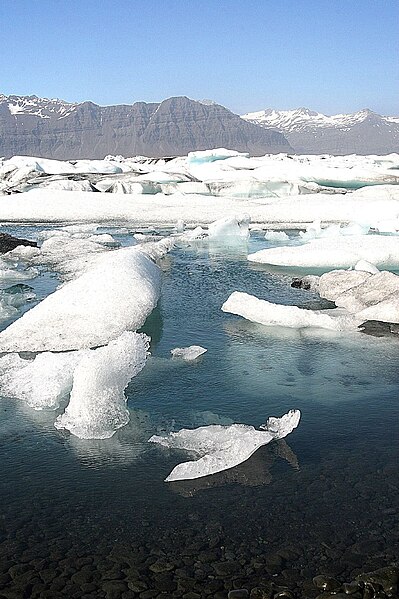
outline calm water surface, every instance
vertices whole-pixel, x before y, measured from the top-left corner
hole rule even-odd
[[[127,392],[132,422],[107,441],[85,441],[53,429],[54,413],[36,412],[13,400],[0,398],[0,590],[21,589],[21,597],[179,597],[190,591],[202,596],[223,597],[231,587],[255,586],[266,579],[287,586],[303,596],[316,596],[310,579],[319,572],[350,581],[356,574],[392,563],[398,554],[399,512],[399,343],[396,339],[262,327],[222,312],[220,306],[235,289],[272,301],[316,308],[324,305],[316,295],[290,287],[290,275],[269,272],[246,261],[247,245],[227,249],[202,243],[192,248],[177,248],[163,260],[164,282],[161,302],[143,328],[152,336],[152,355],[143,371],[130,383]],[[302,411],[301,425],[283,441],[264,447],[242,466],[205,479],[169,484],[162,482],[176,464],[187,458],[186,454],[153,446],[146,441],[153,433],[206,424],[238,422],[259,425],[271,415],[279,416],[293,407]],[[209,350],[193,364],[169,357],[172,347],[200,344]],[[31,282],[32,286],[50,291],[55,280],[46,272]],[[250,241],[250,252],[267,245],[256,235]],[[160,560],[171,567],[150,568]]]

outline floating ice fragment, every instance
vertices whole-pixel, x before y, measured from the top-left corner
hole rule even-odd
[[[165,480],[169,482],[178,480],[193,479],[206,476],[232,468],[245,461],[260,447],[267,444],[275,439],[281,439],[290,433],[298,426],[300,418],[300,410],[291,410],[280,419],[278,418],[269,419],[265,430],[258,431],[252,426],[241,424],[233,424],[228,426],[216,425],[205,426],[193,430],[183,429],[175,433],[173,432],[165,436],[152,436],[149,441],[170,448],[188,450],[186,451],[198,453],[199,459],[178,464]]]
[[[192,361],[196,359],[208,350],[200,346],[193,345],[188,347],[182,348],[177,348],[170,350],[173,357],[181,358],[187,361]]]
[[[146,335],[129,332],[124,332],[121,336],[110,342],[107,346],[85,352],[73,375],[73,385],[69,403],[64,413],[55,420],[55,427],[59,429],[64,428],[68,430],[77,437],[85,439],[101,439],[110,438],[115,432],[129,422],[129,412],[126,406],[124,391],[130,380],[140,372],[145,365],[149,344],[149,339]]]
[[[323,328],[337,331],[351,329],[355,329],[358,324],[356,318],[345,310],[331,309],[333,310],[308,310],[300,308],[296,306],[280,305],[256,298],[255,296],[240,292],[233,292],[227,300],[222,306],[223,311],[241,316],[253,322],[268,326],[278,326],[294,328],[305,328],[310,327]]]
[[[187,162],[190,164],[200,164],[222,160],[233,157],[249,157],[249,153],[241,153],[237,151],[225,149],[226,148],[217,148],[219,149],[190,152],[188,153]]]
[[[283,231],[278,231],[270,230],[265,232],[265,239],[269,241],[276,242],[285,242],[289,240],[289,236]]]
[[[249,236],[249,228],[250,218],[247,214],[242,216],[237,216],[232,218],[228,217],[220,219],[210,224],[208,228],[208,235],[210,240],[215,240],[222,241],[226,238],[236,238],[247,239]]]

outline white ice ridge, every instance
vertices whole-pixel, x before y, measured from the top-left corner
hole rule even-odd
[[[149,344],[149,338],[145,335],[126,331],[118,338],[110,342],[107,346],[92,350],[87,350],[78,364],[73,375],[73,384],[69,403],[64,413],[55,420],[55,427],[59,429],[63,428],[68,430],[75,436],[85,439],[102,439],[109,438],[120,428],[129,422],[129,412],[126,406],[124,391],[130,380],[140,372],[145,365]]]
[[[196,345],[191,346],[182,348],[178,347],[171,350],[171,353],[173,357],[181,358],[186,361],[192,361],[196,359],[207,351],[207,349]]]
[[[158,302],[161,286],[161,272],[158,266],[152,261],[152,257],[159,257],[167,252],[173,242],[167,238],[156,244],[145,244],[141,247],[126,248],[98,255],[98,260],[81,276],[69,282],[49,296],[0,333],[0,352],[40,351],[63,351],[96,347],[106,344],[126,330],[136,330],[143,325],[147,317]]]
[[[337,331],[355,329],[359,323],[356,317],[344,310],[335,309],[329,310],[309,310],[300,308],[296,306],[282,305],[269,302],[243,292],[233,292],[227,300],[222,306],[223,311],[241,316],[247,320],[267,326],[279,326],[293,328],[307,328],[311,327],[327,329]]]
[[[300,246],[286,246],[262,250],[248,256],[249,261],[285,267],[318,268],[330,269],[337,268],[352,268],[361,260],[365,260],[380,268],[399,268],[399,242],[397,236],[367,235],[356,235],[349,237],[314,239]]]
[[[245,461],[259,448],[275,439],[280,439],[288,435],[298,426],[300,418],[300,410],[291,410],[280,418],[270,418],[267,423],[260,428],[265,430],[257,430],[252,426],[241,424],[234,424],[226,426],[218,425],[203,426],[193,430],[183,429],[177,432],[172,432],[165,436],[159,436],[155,435],[150,438],[149,442],[157,443],[167,448],[180,449],[197,453],[199,458],[195,460],[182,463],[177,465],[165,480],[168,482],[180,480],[194,479],[206,476],[232,468]]]

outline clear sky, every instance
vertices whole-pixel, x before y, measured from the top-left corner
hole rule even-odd
[[[367,107],[382,114],[399,115],[399,0],[0,0],[1,35],[0,40],[0,93],[61,98],[70,101],[91,100],[100,104],[108,104],[159,101],[171,96],[184,95],[194,99],[212,99],[238,113],[268,108],[287,109],[303,106],[329,114],[354,111]]]

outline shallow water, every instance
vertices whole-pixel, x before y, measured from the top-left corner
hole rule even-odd
[[[292,588],[305,597],[317,595],[310,579],[320,572],[350,581],[356,574],[392,563],[398,554],[399,512],[398,458],[399,420],[399,343],[395,339],[346,334],[266,328],[222,312],[220,307],[232,291],[244,291],[272,301],[311,307],[323,305],[316,295],[289,287],[291,277],[249,264],[245,255],[267,245],[260,237],[252,236],[249,246],[223,247],[200,242],[193,248],[177,248],[163,260],[164,282],[161,302],[143,329],[152,335],[151,356],[145,369],[130,383],[127,392],[132,422],[106,441],[83,441],[53,428],[55,413],[36,412],[9,398],[0,400],[0,494],[0,593],[17,589],[20,597],[181,597],[190,590],[204,597],[227,596],[228,588],[251,587],[268,580]],[[187,458],[183,452],[167,451],[147,443],[150,434],[204,424],[238,422],[259,425],[271,415],[279,416],[293,407],[302,410],[301,424],[286,440],[264,447],[242,466],[205,479],[166,484],[163,480],[176,464]],[[206,347],[209,351],[192,364],[170,357],[171,348],[194,344]],[[31,285],[47,286],[39,277]]]

